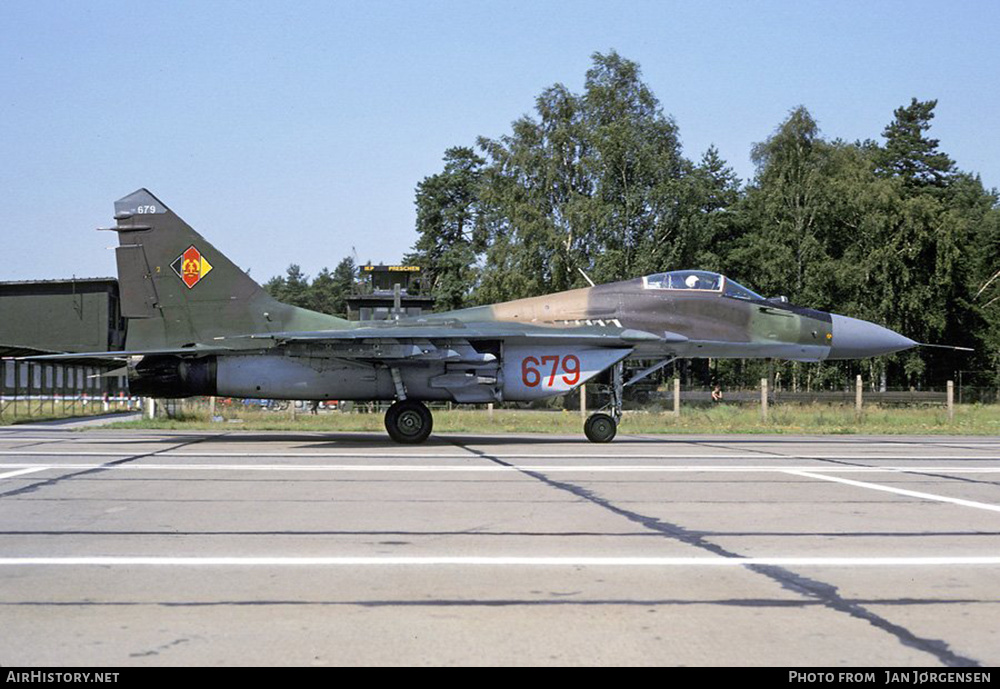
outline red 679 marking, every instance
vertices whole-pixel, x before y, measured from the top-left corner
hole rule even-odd
[[[545,387],[553,387],[556,377],[562,371],[561,380],[567,385],[574,385],[579,382],[581,373],[580,359],[575,355],[570,354],[561,357],[557,355],[546,355],[539,358],[528,356],[522,362],[521,371],[523,384],[527,387],[536,387],[541,384]]]

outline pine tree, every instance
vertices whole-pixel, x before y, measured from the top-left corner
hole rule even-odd
[[[897,108],[894,112],[894,120],[882,131],[886,142],[877,157],[877,168],[881,175],[898,176],[908,186],[927,186],[944,187],[949,183],[955,172],[955,165],[951,158],[938,150],[939,141],[925,136],[931,125],[937,100],[920,101],[913,97],[909,106]]]
[[[447,150],[444,157],[445,165],[443,172],[427,177],[418,184],[416,196],[417,215],[416,224],[419,237],[406,261],[422,267],[439,311],[462,308],[476,282],[476,255],[473,247],[477,239],[479,216],[479,185],[485,160],[466,147],[455,147]]]

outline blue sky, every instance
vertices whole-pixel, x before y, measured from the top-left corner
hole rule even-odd
[[[4,243],[0,280],[114,275],[113,235],[92,230],[112,225],[112,201],[145,186],[261,282],[295,262],[310,276],[356,251],[360,260],[395,262],[414,244],[414,188],[423,177],[440,171],[444,149],[506,134],[513,120],[532,111],[535,96],[555,82],[579,92],[593,53],[614,50],[641,65],[644,79],[678,125],[686,156],[696,159],[712,143],[743,180],[751,176],[750,146],[768,137],[793,107],[805,105],[828,138],[878,138],[895,108],[915,98],[939,100],[932,134],[964,170],[980,173],[986,187],[1000,187],[1000,48],[1000,13],[992,2],[557,2],[105,2],[4,0],[0,5],[0,214]]]

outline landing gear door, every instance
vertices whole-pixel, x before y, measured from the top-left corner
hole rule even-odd
[[[613,348],[548,345],[539,346],[523,345],[505,346],[503,354],[503,399],[511,401],[526,401],[545,398],[565,393],[577,387],[630,354],[632,350],[628,348]]]

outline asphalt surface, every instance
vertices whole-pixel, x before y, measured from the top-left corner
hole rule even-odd
[[[996,665],[1000,657],[1000,437],[621,436],[610,445],[593,445],[578,437],[444,435],[418,447],[403,447],[375,434],[111,431],[0,427],[0,666],[463,664],[946,666]]]

